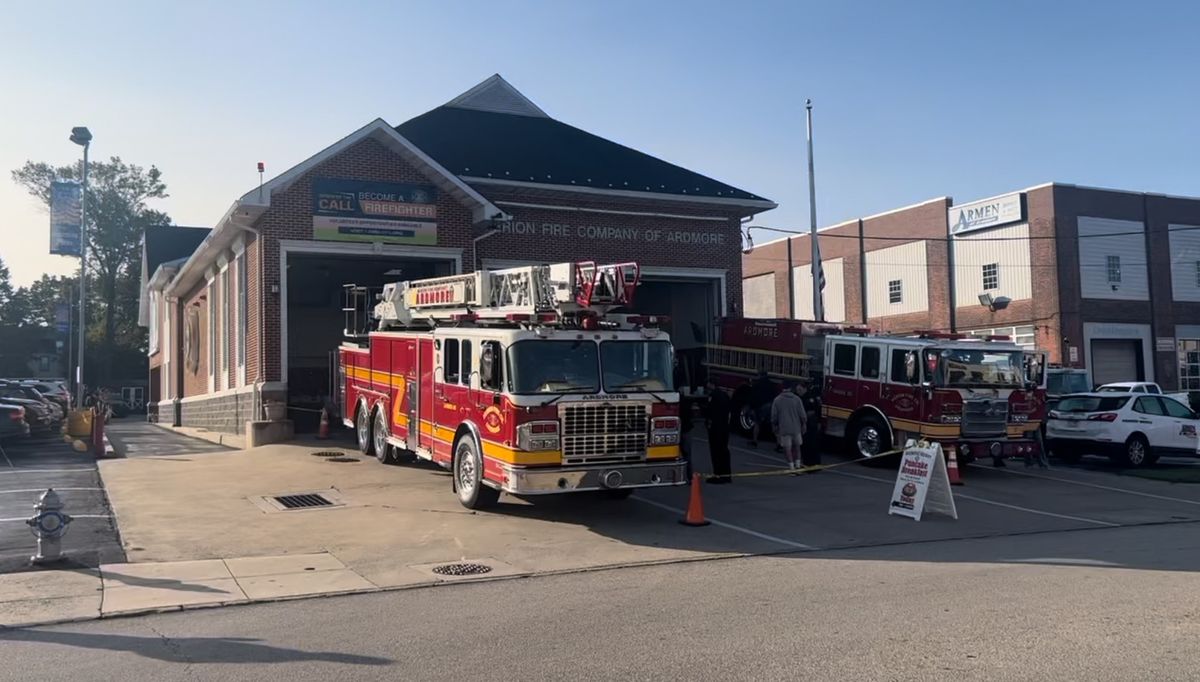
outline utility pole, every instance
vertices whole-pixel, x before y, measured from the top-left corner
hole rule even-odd
[[[807,123],[807,139],[810,209],[811,270],[813,281],[813,310],[815,320],[822,323],[825,319],[823,300],[824,276],[818,241],[813,145],[813,133],[812,102],[810,98],[806,101]]]
[[[83,408],[85,390],[83,381],[86,326],[86,304],[85,306],[87,237],[86,216],[89,162],[88,157],[92,135],[86,127],[80,126],[72,129],[70,141],[83,147],[82,190],[80,209],[80,260],[79,299],[79,318],[77,326],[77,337],[76,392],[77,408]]]

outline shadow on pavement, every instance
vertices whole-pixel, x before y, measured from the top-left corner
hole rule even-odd
[[[252,664],[315,661],[352,665],[369,665],[376,666],[392,664],[393,660],[376,657],[334,652],[306,651],[262,644],[262,640],[246,638],[202,637],[140,637],[136,636],[24,629],[20,630],[0,630],[0,640],[49,643],[86,649],[130,652],[148,658],[169,662],[198,663],[248,663]]]
[[[104,579],[111,579],[128,586],[166,589],[175,591],[209,593],[223,593],[223,591],[202,585],[190,583],[176,579],[143,577],[127,575],[106,570],[103,574]]]

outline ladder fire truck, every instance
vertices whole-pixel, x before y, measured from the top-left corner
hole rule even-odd
[[[639,488],[685,484],[685,467],[680,448],[679,396],[672,384],[672,348],[668,336],[657,327],[665,318],[611,312],[631,306],[641,273],[635,263],[600,265],[584,262],[531,266],[386,284],[374,308],[375,329],[361,334],[349,324],[340,352],[342,421],[356,432],[359,450],[384,462],[413,456],[434,462],[452,471],[452,488],[464,506],[477,509],[497,502],[501,490],[520,496],[595,490],[620,498]],[[369,300],[359,288],[348,287],[350,294]]]
[[[910,335],[876,335],[863,328],[799,320],[726,320],[722,329],[722,344],[708,347],[708,370],[718,384],[733,390],[735,404],[747,405],[752,399],[750,381],[764,371],[774,382],[801,381],[819,403],[821,433],[844,441],[850,453],[867,459],[912,439],[935,440],[967,461],[988,456],[1001,463],[1006,456],[1035,456],[1041,448],[1039,426],[1045,415],[1045,355],[1024,350],[1003,336],[974,337],[934,332],[915,332]],[[753,413],[743,416],[742,428],[752,425]]]

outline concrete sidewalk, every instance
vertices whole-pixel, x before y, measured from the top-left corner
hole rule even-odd
[[[83,568],[38,571],[0,576],[0,627],[14,627],[192,608],[378,590],[376,586],[349,569],[331,553],[134,564],[105,564],[96,569]],[[437,579],[430,577],[424,582],[435,583]]]
[[[210,452],[229,452],[234,445],[216,443],[180,430],[147,422],[133,417],[111,421],[106,425],[105,435],[109,438],[118,457],[134,458],[139,457],[183,455]]]

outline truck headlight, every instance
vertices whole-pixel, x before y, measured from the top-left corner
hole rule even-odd
[[[650,427],[650,441],[651,445],[674,445],[680,443],[680,419],[677,417],[656,417],[651,420]]]
[[[531,451],[560,450],[560,445],[557,421],[537,421],[519,425],[516,430],[518,450]]]

